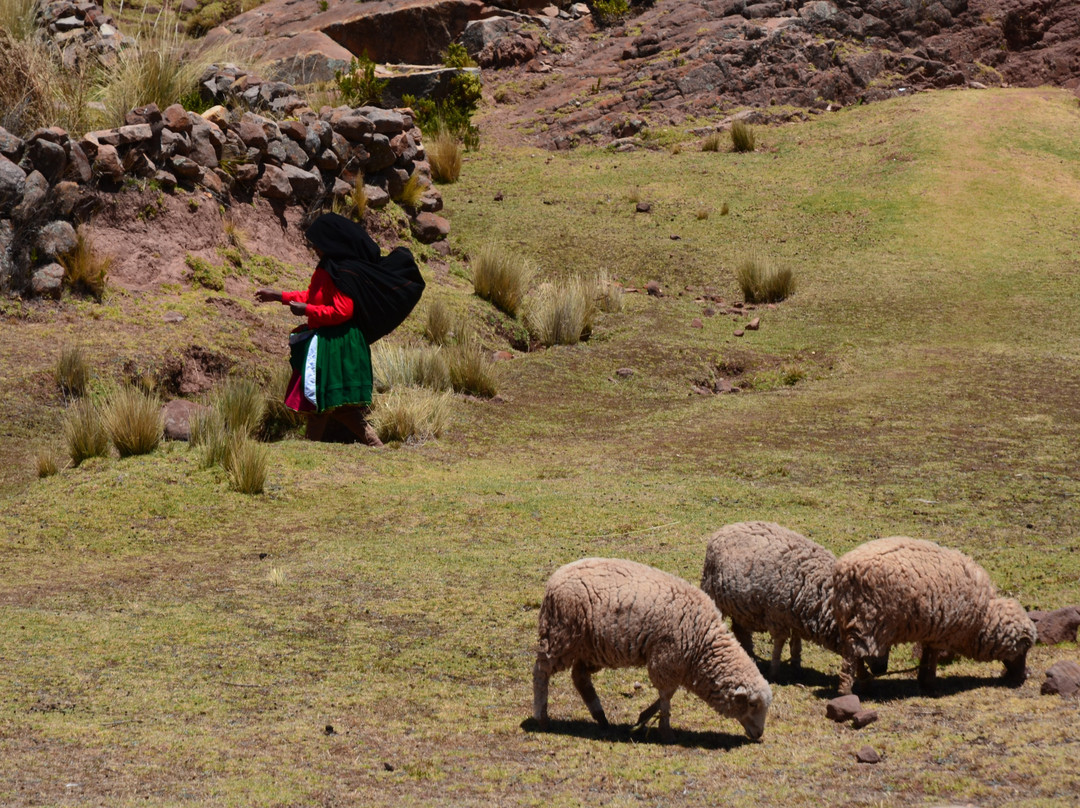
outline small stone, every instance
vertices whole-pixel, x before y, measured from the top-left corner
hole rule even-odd
[[[168,440],[189,441],[191,434],[191,422],[196,415],[206,410],[207,406],[185,399],[174,399],[163,404],[162,411],[164,430],[164,435]]]
[[[180,312],[174,311],[169,311],[164,314],[162,319],[166,323],[177,323],[181,322],[186,318]]]
[[[760,318],[755,317],[745,326],[746,330],[752,330],[754,331],[759,330],[760,324]]]
[[[651,211],[651,204],[647,202],[637,202],[635,210],[639,213],[647,213]]]
[[[503,192],[500,191],[495,194],[493,198],[494,201],[498,201],[500,202],[504,200],[504,196]]]
[[[492,355],[493,361],[504,361],[511,360],[515,357],[511,352],[507,351],[499,350],[501,351],[495,351]]]
[[[389,762],[383,762],[383,769],[388,772],[392,772],[395,771],[395,767]]]
[[[860,729],[868,725],[877,721],[879,716],[877,712],[873,710],[861,710],[853,716],[852,726],[856,729]]]
[[[1069,606],[1049,612],[1039,611],[1028,612],[1028,617],[1035,623],[1037,630],[1038,642],[1044,644],[1057,644],[1065,642],[1075,642],[1080,624],[1080,607],[1074,606]]]
[[[703,321],[699,318],[694,318],[691,323],[691,327],[699,329],[703,328]]]
[[[633,368],[625,367],[616,370],[616,375],[620,378],[626,379],[634,375],[635,372]]]
[[[64,269],[59,263],[51,263],[35,271],[31,279],[31,292],[40,297],[60,298],[64,275]]]
[[[77,244],[77,237],[75,229],[69,222],[62,220],[57,220],[51,222],[43,227],[38,234],[36,245],[41,255],[50,259],[55,259],[59,256],[74,250]]]
[[[854,717],[860,710],[860,701],[857,695],[851,694],[838,697],[831,700],[826,704],[826,716],[833,721],[844,722]]]
[[[450,230],[450,224],[448,220],[434,213],[420,212],[410,224],[413,235],[422,243],[429,244],[446,238]]]
[[[732,333],[736,337],[743,337],[745,332],[741,329],[737,329]]]
[[[646,291],[648,295],[656,297],[662,297],[663,293],[659,281],[651,280],[646,283]]]
[[[1046,672],[1046,678],[1039,691],[1044,695],[1058,694],[1062,696],[1069,696],[1077,693],[1080,688],[1080,664],[1071,660],[1062,660],[1053,664]]]
[[[856,754],[856,758],[860,763],[875,764],[881,761],[881,757],[871,746],[867,745],[859,749]]]
[[[329,735],[327,736],[336,734],[334,727],[329,724],[324,727],[324,734]]]

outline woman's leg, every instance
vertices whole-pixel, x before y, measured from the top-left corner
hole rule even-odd
[[[305,433],[307,440],[318,441],[322,440],[330,417],[328,413],[311,412],[306,414],[307,420]]]
[[[342,406],[334,410],[331,414],[332,418],[342,424],[352,432],[362,444],[374,447],[382,447],[383,444],[374,428],[366,421],[366,416],[369,411],[368,407]]]

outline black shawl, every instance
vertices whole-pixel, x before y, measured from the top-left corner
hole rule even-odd
[[[406,247],[398,247],[385,256],[381,256],[381,249],[361,225],[339,214],[327,213],[318,217],[307,229],[305,236],[312,245],[324,253],[319,264],[329,275],[339,290],[354,301],[354,317],[369,345],[392,331],[407,317],[421,297],[425,284],[412,253]]]

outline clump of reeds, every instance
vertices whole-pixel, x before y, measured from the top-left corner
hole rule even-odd
[[[58,256],[58,261],[64,268],[64,281],[73,291],[88,294],[99,300],[103,297],[110,268],[113,260],[111,256],[99,253],[95,248],[93,241],[84,225],[80,225],[76,230],[76,244],[71,251]]]
[[[163,435],[162,402],[156,394],[130,385],[124,385],[114,389],[107,397],[101,413],[102,423],[120,457],[146,454],[158,447]]]
[[[737,120],[732,125],[730,132],[733,150],[737,152],[752,152],[755,148],[755,134],[753,128],[748,124],[741,120]]]
[[[747,303],[773,303],[782,301],[794,292],[794,275],[789,268],[777,267],[764,256],[753,254],[742,259],[738,264],[735,271],[736,279]]]
[[[44,448],[37,451],[34,456],[36,471],[38,478],[45,478],[57,474],[61,467],[61,460],[52,448]]]
[[[383,441],[421,441],[440,437],[449,422],[453,398],[451,393],[414,387],[397,389],[376,397],[369,420]]]
[[[468,334],[457,342],[446,348],[446,358],[451,384],[455,392],[485,397],[493,397],[497,391],[497,383],[495,366],[474,335]]]
[[[596,284],[588,279],[574,276],[543,284],[530,299],[526,315],[526,322],[531,333],[544,345],[549,347],[558,344],[575,344],[590,334],[596,310]]]
[[[428,161],[431,167],[432,178],[439,183],[448,184],[456,182],[460,177],[463,161],[463,147],[458,138],[448,131],[440,129],[431,140],[425,143],[425,149]]]
[[[268,452],[265,446],[243,434],[236,434],[231,439],[225,466],[231,490],[250,495],[262,493],[265,487],[268,459]]]
[[[109,436],[103,423],[100,411],[93,402],[85,398],[80,398],[71,405],[66,412],[63,423],[63,431],[72,465],[77,467],[85,460],[92,457],[107,456],[109,449]]]
[[[479,250],[472,263],[472,278],[475,294],[480,297],[489,301],[499,309],[511,317],[515,317],[521,305],[532,271],[527,261],[522,257],[505,249],[494,243],[488,243]]]
[[[722,135],[718,132],[713,132],[706,136],[702,143],[701,150],[707,152],[719,152],[722,141]]]
[[[77,345],[63,347],[53,371],[54,379],[63,394],[68,397],[80,397],[85,394],[90,376],[89,365],[81,348]]]

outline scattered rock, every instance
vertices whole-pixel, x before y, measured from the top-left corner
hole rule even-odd
[[[59,298],[61,293],[64,275],[64,269],[59,263],[51,263],[34,271],[31,278],[31,290],[34,295],[41,297]]]
[[[852,725],[855,729],[860,729],[878,720],[878,713],[874,710],[861,710],[853,716]]]
[[[75,229],[68,221],[58,220],[49,223],[42,228],[37,237],[37,248],[42,256],[49,259],[54,259],[75,249],[77,242],[77,237]]]
[[[703,321],[699,318],[694,318],[689,326],[699,329],[703,328]]]
[[[515,357],[511,352],[507,351],[500,350],[493,352],[492,357],[493,361],[504,361],[511,360]]]
[[[1077,693],[1080,688],[1080,664],[1071,660],[1062,660],[1053,664],[1046,672],[1046,678],[1039,691],[1044,695],[1050,695],[1057,694],[1063,696],[1069,696]]]
[[[754,331],[759,330],[760,324],[760,318],[754,317],[745,327],[745,329]]]
[[[186,318],[181,313],[174,311],[168,311],[163,316],[163,321],[167,323],[177,323],[181,322]]]
[[[737,329],[732,333],[736,337],[740,337],[744,336],[744,332],[745,333],[743,329]]]
[[[826,716],[830,719],[837,722],[844,722],[853,718],[861,709],[858,695],[851,694],[831,699],[826,705]]]
[[[637,202],[635,210],[639,213],[647,213],[651,211],[651,204],[647,202]]]
[[[423,243],[428,244],[445,239],[449,235],[450,225],[448,220],[436,214],[428,212],[421,212],[409,223],[415,237]]]
[[[1028,611],[1028,616],[1036,625],[1039,643],[1051,645],[1066,642],[1076,642],[1078,631],[1080,627],[1080,607],[1070,606],[1048,612],[1042,611]]]
[[[855,756],[860,763],[875,764],[881,761],[881,757],[871,746],[867,745],[859,749]]]
[[[174,399],[163,404],[162,412],[164,427],[164,435],[167,440],[189,441],[191,436],[191,420],[196,414],[208,408],[204,405],[184,399]]]
[[[651,280],[646,283],[646,291],[648,295],[656,297],[663,297],[663,291],[658,281]]]
[[[633,376],[635,372],[633,368],[626,367],[616,370],[616,376],[625,379]]]

